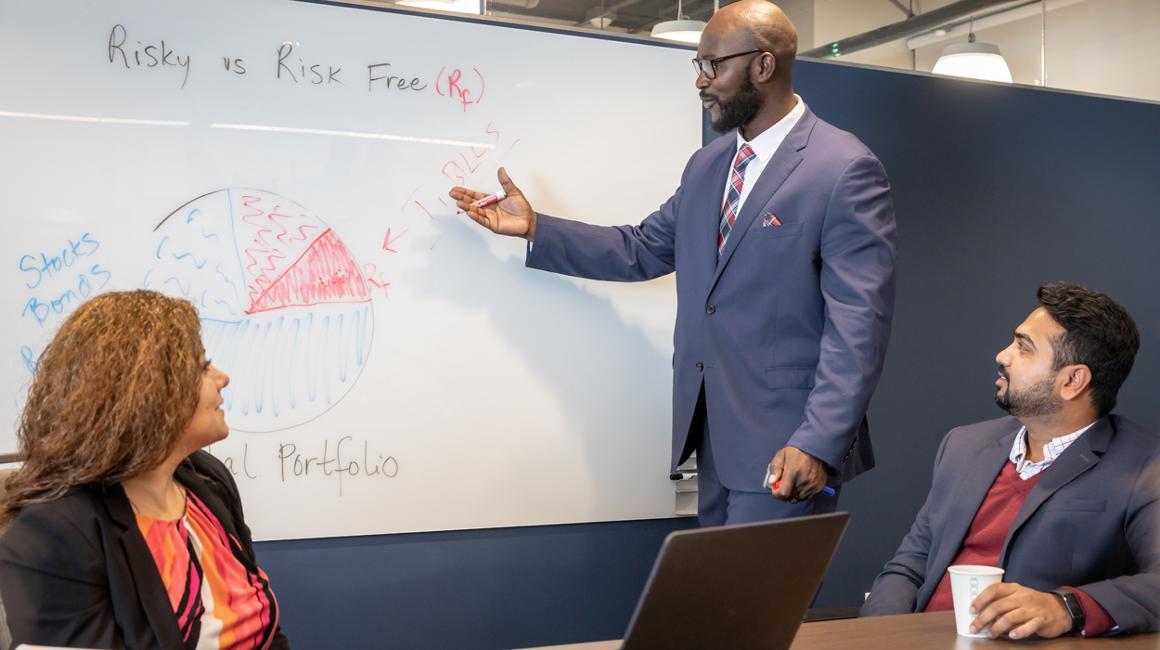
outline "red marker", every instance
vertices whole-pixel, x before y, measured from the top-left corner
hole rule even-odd
[[[763,481],[763,487],[767,489],[776,490],[780,487],[781,480],[771,481],[772,475],[771,468],[767,466],[765,477]],[[823,493],[829,496],[834,496],[836,492],[831,486],[825,485],[822,489],[822,493]]]
[[[835,494],[835,490],[830,486],[827,485],[822,487],[822,492],[828,496],[832,496]],[[779,488],[781,483],[780,479],[772,483],[772,489],[775,490]]]
[[[472,203],[470,207],[477,208],[481,208],[490,206],[495,204],[506,198],[506,193],[502,190],[498,192],[482,198]],[[457,210],[456,214],[460,214],[464,212],[464,210]]]

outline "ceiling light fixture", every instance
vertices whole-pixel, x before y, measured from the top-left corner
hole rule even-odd
[[[1005,83],[1012,83],[1013,79],[1008,65],[997,46],[989,43],[979,43],[974,40],[973,16],[967,43],[952,44],[946,47],[932,69],[933,74],[977,79]]]
[[[677,19],[658,23],[651,29],[651,37],[667,40],[697,44],[706,23],[702,21],[682,19],[682,9],[681,0],[678,1]]]
[[[594,28],[603,30],[611,26],[616,17],[616,10],[608,10],[604,8],[602,2],[601,6],[590,8],[586,13],[585,20],[587,24]]]

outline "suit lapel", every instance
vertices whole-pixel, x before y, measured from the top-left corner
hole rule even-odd
[[[979,508],[1004,465],[1009,459],[1010,451],[1019,429],[1017,425],[1015,429],[997,439],[994,444],[983,449],[970,463],[958,485],[954,489],[952,512],[945,519],[945,525],[939,535],[944,540],[933,563],[934,575],[941,576],[957,554]]]
[[[1000,565],[1004,565],[1010,544],[1020,528],[1052,494],[1071,481],[1096,465],[1107,448],[1114,432],[1109,417],[1104,417],[1078,438],[1046,469],[1024,502],[1016,516],[1005,538],[1000,559]]]
[[[810,135],[817,121],[816,116],[807,108],[775,152],[758,178],[754,179],[746,178],[745,183],[754,183],[732,228],[724,250],[718,259],[713,277],[710,284],[711,292],[740,242],[750,230],[750,226],[764,207],[802,161],[803,157],[802,151],[807,146]],[[723,178],[729,173],[730,158],[721,174]],[[721,210],[717,210],[719,223]],[[716,246],[716,233],[712,240]]]
[[[132,508],[124,491],[118,484],[104,488],[104,499],[112,520],[124,529],[120,540],[125,559],[131,574],[141,607],[148,620],[159,646],[165,648],[183,647],[183,643],[177,621],[158,569],[150,551],[139,531]]]
[[[713,269],[718,266],[717,239],[723,205],[722,199],[736,148],[736,137],[734,135],[731,146],[725,147],[721,154],[711,161],[703,177],[711,181],[707,190],[696,193],[694,199],[695,203],[691,215],[710,215],[704,222],[704,226],[697,239],[704,244],[702,254],[707,263],[707,269]]]

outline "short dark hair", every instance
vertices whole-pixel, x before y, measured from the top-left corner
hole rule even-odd
[[[1074,364],[1085,364],[1092,373],[1091,388],[1092,403],[1102,417],[1115,408],[1117,392],[1131,371],[1140,341],[1138,329],[1132,317],[1124,307],[1108,296],[1076,284],[1058,282],[1040,286],[1037,293],[1039,304],[1066,332],[1052,342],[1055,370]]]

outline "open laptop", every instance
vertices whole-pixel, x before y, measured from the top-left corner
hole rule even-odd
[[[844,512],[767,522],[673,532],[665,539],[621,646],[625,650],[683,649],[788,648],[819,588],[822,579],[848,523],[849,513]]]

